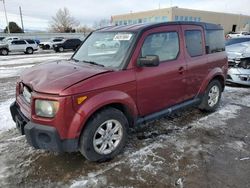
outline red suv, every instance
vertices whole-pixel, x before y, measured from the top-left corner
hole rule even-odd
[[[13,119],[17,126],[26,137],[29,144],[36,148],[62,152],[70,152],[79,151],[90,161],[103,161],[111,158],[118,154],[124,146],[127,138],[127,131],[129,127],[171,114],[177,110],[192,106],[196,106],[205,111],[214,111],[218,106],[225,83],[228,67],[224,44],[224,32],[221,26],[207,23],[185,22],[169,22],[154,24],[140,24],[124,26],[114,26],[101,29],[90,34],[85,40],[81,46],[69,60],[57,61],[50,63],[43,63],[28,70],[21,75],[16,87],[16,100],[10,108]],[[110,45],[100,48],[97,44],[107,38],[118,45]]]

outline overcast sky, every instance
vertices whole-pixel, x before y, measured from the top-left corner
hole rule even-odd
[[[23,11],[24,19],[24,26],[29,29],[46,30],[51,19],[55,14],[59,8],[67,7],[75,18],[80,21],[81,25],[85,25],[92,26],[94,22],[104,18],[106,19],[110,19],[111,15],[122,14],[132,12],[142,11],[160,8],[158,7],[164,8],[172,6],[178,6],[181,8],[185,8],[205,10],[214,11],[234,13],[241,14],[250,15],[250,9],[249,0],[186,0],[138,0],[38,0],[5,0],[9,21],[16,21],[20,26],[19,10],[18,6],[21,6]],[[6,25],[5,19],[3,11],[3,5],[1,0],[0,1],[0,28],[4,28]]]

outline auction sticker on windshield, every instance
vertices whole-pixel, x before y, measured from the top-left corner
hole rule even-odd
[[[125,33],[119,33],[114,36],[113,40],[120,41],[129,41],[131,39],[132,35],[133,34]]]

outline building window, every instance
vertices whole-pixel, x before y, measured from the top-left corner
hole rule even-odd
[[[122,25],[122,21],[119,21],[119,25]]]
[[[184,20],[182,15],[181,17],[180,15],[180,21],[183,21]]]
[[[195,16],[194,19],[195,23],[197,20],[197,18]]]
[[[190,15],[189,20],[189,21],[193,21],[193,19]]]
[[[188,16],[185,16],[185,19],[183,20],[188,21]]]
[[[185,39],[186,47],[188,52],[191,57],[201,56],[203,54],[202,39],[202,34],[200,30],[186,30],[185,33]]]
[[[138,19],[138,23],[142,23],[142,19]]]
[[[179,16],[175,16],[175,21],[179,21]]]
[[[115,22],[116,27],[119,23],[118,21],[115,21]]]
[[[133,24],[137,24],[137,20],[133,20]]]
[[[144,18],[143,21],[143,23],[147,23],[147,18]]]
[[[129,25],[132,24],[132,20],[128,20],[128,23]]]
[[[144,57],[148,55],[157,55],[162,63],[162,61],[167,61],[176,59],[179,53],[179,40],[178,33],[176,32],[165,32],[163,33],[155,33],[148,36],[147,37],[145,40],[141,50],[141,56]]]
[[[153,21],[157,22],[160,22],[160,18],[161,17],[157,16],[153,19],[156,19]]]
[[[162,22],[167,22],[168,21],[168,17],[166,16],[162,16]]]
[[[196,20],[199,22],[201,22],[201,17],[200,17]]]
[[[124,23],[122,24],[127,25],[127,20],[124,20]]]

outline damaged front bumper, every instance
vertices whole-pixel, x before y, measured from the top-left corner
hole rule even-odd
[[[227,83],[230,83],[243,85],[250,86],[250,63],[248,60],[244,59],[236,59],[232,60],[233,59],[229,60],[229,68],[227,78]]]
[[[18,104],[15,102],[13,102],[10,107],[10,111],[13,119],[16,123],[17,130],[18,129],[21,133],[23,135],[25,134],[28,143],[32,146],[37,149],[43,149],[51,151],[60,152],[74,152],[78,151],[78,139],[69,139],[61,140],[57,130],[53,127],[48,126],[34,123],[27,118],[21,111]]]

